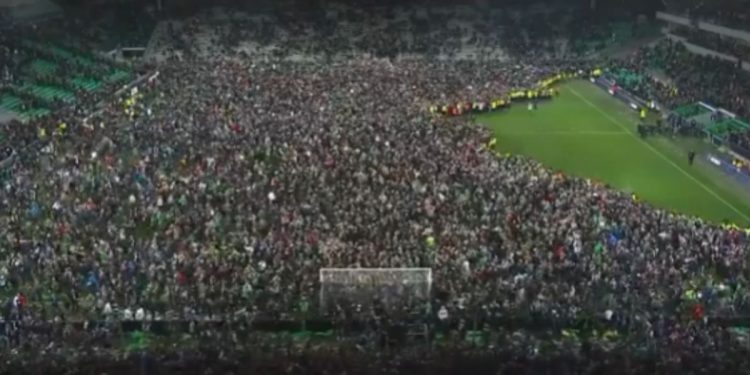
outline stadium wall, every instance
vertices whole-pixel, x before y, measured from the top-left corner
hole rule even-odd
[[[729,28],[724,26],[718,25],[703,21],[694,21],[685,17],[660,11],[656,13],[656,18],[666,22],[689,27],[696,27],[702,30],[725,36],[743,40],[750,43],[750,32]]]
[[[736,158],[741,160],[745,162],[746,163],[750,164],[750,158],[746,155],[750,155],[750,150],[734,145],[730,145],[730,150],[728,150],[729,153]]]
[[[708,162],[718,168],[723,172],[736,180],[743,186],[750,189],[750,173],[744,170],[738,168],[733,164],[731,160],[727,160],[726,158],[719,155],[711,154],[707,154],[706,158]]]
[[[669,33],[664,34],[671,40],[684,44],[687,50],[694,53],[699,55],[706,56],[715,57],[736,64],[738,61],[737,57],[729,55],[702,47],[689,42],[685,38]],[[745,70],[750,71],[750,62],[743,61],[741,67]]]
[[[4,17],[15,23],[35,22],[52,18],[61,17],[63,14],[61,7],[49,0],[4,0],[0,5],[3,10]]]

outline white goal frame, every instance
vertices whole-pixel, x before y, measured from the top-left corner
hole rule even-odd
[[[319,280],[320,284],[319,293],[319,302],[321,307],[326,306],[326,290],[325,286],[331,280],[326,280],[325,274],[344,273],[358,273],[362,275],[366,278],[371,278],[369,282],[378,282],[378,284],[383,286],[395,284],[392,279],[384,278],[380,280],[366,275],[371,275],[379,273],[388,273],[392,275],[398,273],[408,274],[411,273],[412,275],[416,273],[425,274],[424,281],[426,288],[425,293],[429,296],[432,291],[433,276],[432,272],[432,268],[319,268]],[[405,282],[409,278],[396,278]],[[368,280],[365,280],[364,286]]]

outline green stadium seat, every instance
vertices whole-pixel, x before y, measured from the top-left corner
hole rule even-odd
[[[69,81],[72,85],[78,88],[89,92],[97,90],[101,86],[100,82],[92,78],[80,76],[76,76],[78,77],[71,78]]]
[[[26,92],[46,101],[62,100],[67,102],[71,102],[75,101],[75,95],[70,92],[60,88],[52,86],[38,85],[28,83],[20,87],[20,90]]]
[[[694,104],[689,104],[678,107],[674,109],[674,112],[683,117],[688,118],[698,116],[705,114],[709,112],[709,110],[697,103],[692,103]]]
[[[130,78],[130,73],[123,70],[118,69],[114,69],[106,78],[106,80],[110,82],[117,82],[126,80]]]
[[[9,94],[5,94],[0,97],[0,107],[8,111],[14,112],[18,112],[22,104],[21,99],[18,98]]]
[[[39,59],[32,61],[30,69],[42,75],[54,75],[57,70],[58,66],[50,61]]]
[[[75,93],[80,90],[88,92],[99,90],[106,83],[121,83],[130,79],[134,75],[128,68],[117,65],[86,51],[86,47],[81,47],[75,38],[67,38],[63,36],[50,36],[46,39],[31,37],[20,41],[21,61],[25,66],[25,75],[20,75],[20,81],[15,85],[14,89],[48,103],[60,100],[71,103],[76,100]],[[9,93],[0,97],[0,108],[18,113],[22,112],[22,101]],[[27,119],[45,115],[50,111],[44,107],[25,111],[22,117]],[[62,78],[62,82],[51,84],[45,77]],[[64,63],[65,70],[61,69]]]

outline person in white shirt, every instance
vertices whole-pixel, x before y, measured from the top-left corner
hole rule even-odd
[[[449,314],[447,309],[445,306],[441,306],[441,307],[438,312],[438,318],[439,318],[441,322],[445,322],[449,317]]]
[[[136,311],[135,316],[135,320],[142,321],[145,319],[145,312],[143,308],[138,308]]]
[[[108,316],[112,314],[112,308],[110,303],[108,301],[104,306],[102,311],[106,315],[104,316]]]

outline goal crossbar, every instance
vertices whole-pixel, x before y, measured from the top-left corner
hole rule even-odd
[[[320,282],[320,303],[324,310],[328,310],[334,306],[349,303],[354,305],[365,306],[377,300],[394,308],[425,300],[430,297],[432,280],[432,268],[321,268],[319,272]]]

